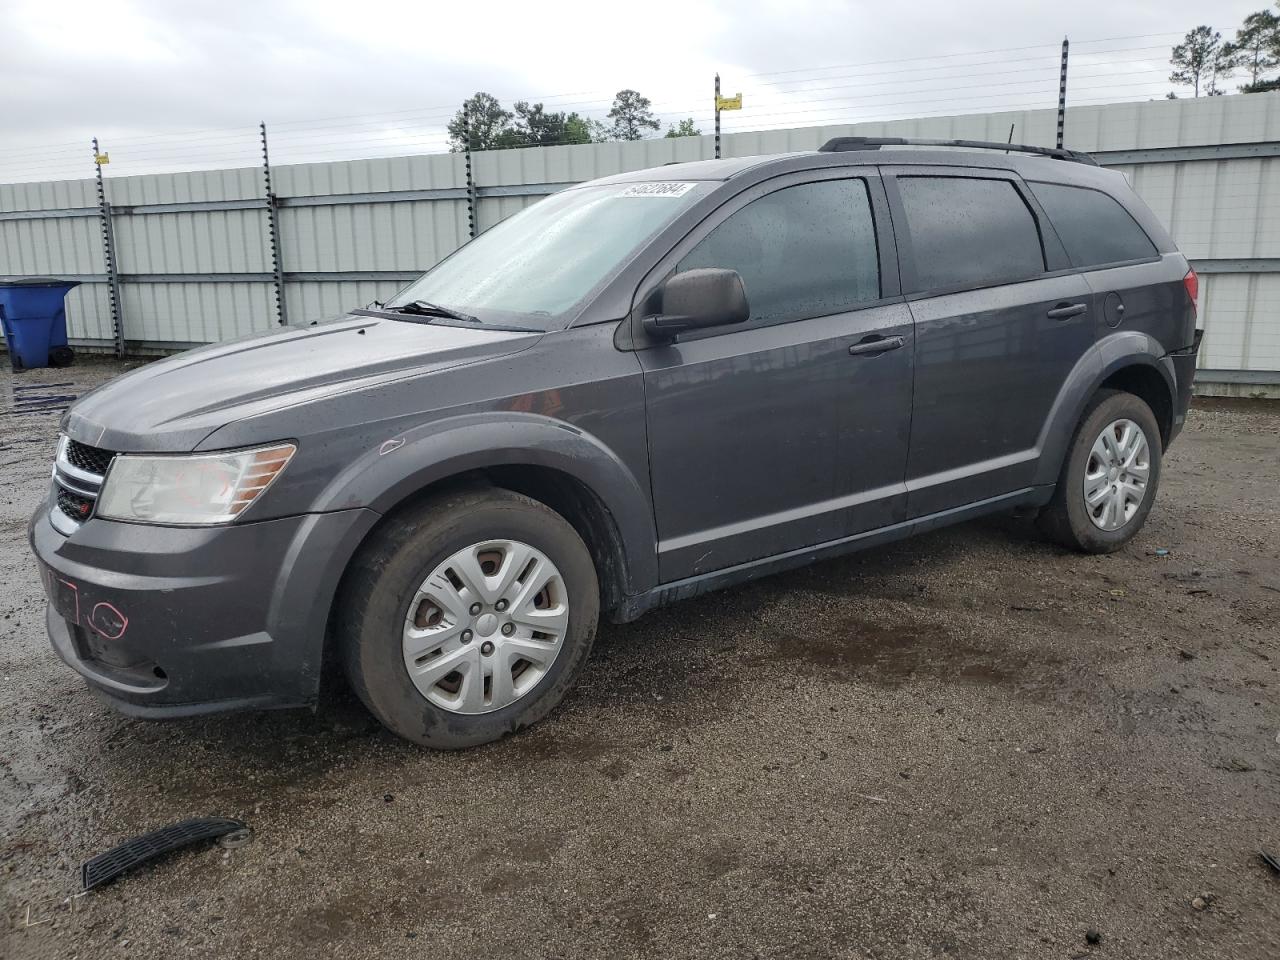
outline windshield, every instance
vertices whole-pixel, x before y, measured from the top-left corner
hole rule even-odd
[[[505,317],[546,329],[550,320],[568,312],[619,269],[643,243],[706,192],[710,185],[693,183],[645,182],[572,188],[547,197],[480,234],[387,303],[389,309],[421,300],[497,322]]]

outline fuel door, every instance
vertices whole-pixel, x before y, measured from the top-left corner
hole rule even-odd
[[[1115,328],[1119,326],[1124,318],[1125,307],[1121,295],[1116,292],[1111,292],[1106,295],[1104,303],[1103,314],[1104,321],[1109,328]]]

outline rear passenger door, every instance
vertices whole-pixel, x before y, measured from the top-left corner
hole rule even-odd
[[[1083,278],[1072,271],[1056,235],[1043,221],[1042,212],[1020,178],[1005,169],[897,167],[885,179],[899,248],[902,283],[915,323],[917,346],[912,430],[907,469],[908,510],[911,517],[925,516],[1023,489],[1031,484],[1039,455],[1040,435],[1067,374],[1095,341],[1090,288]]]
[[[911,410],[912,320],[898,293],[888,212],[879,178],[844,170],[787,175],[753,186],[723,205],[669,253],[642,285],[636,318],[661,309],[648,305],[666,276],[689,269],[715,267],[739,271],[751,310],[748,322],[681,334],[675,343],[640,343],[638,353],[644,371],[652,493],[659,538],[659,574],[668,582],[842,538],[906,518],[904,477]]]
[[[1048,216],[1073,265],[1083,272],[1095,295],[1095,331],[1100,338],[1115,330],[1139,330],[1153,335],[1168,351],[1190,345],[1185,322],[1185,291],[1180,276],[1171,277],[1154,242],[1118,200],[1099,189],[1056,183],[1031,181],[1027,184]]]

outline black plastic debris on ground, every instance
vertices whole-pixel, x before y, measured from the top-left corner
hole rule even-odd
[[[26,384],[13,386],[13,406],[7,413],[18,414],[48,412],[60,412],[78,398],[78,394],[66,392],[60,388],[75,387],[75,382],[61,382],[46,384]]]
[[[86,891],[107,883],[133,868],[164,854],[202,840],[214,839],[229,833],[248,830],[243,822],[227,818],[192,818],[136,837],[88,860],[82,865],[82,883]]]
[[[1274,854],[1265,849],[1260,849],[1259,854],[1262,860],[1277,873],[1280,874],[1280,859]]]

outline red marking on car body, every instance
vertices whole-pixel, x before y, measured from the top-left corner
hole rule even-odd
[[[106,639],[111,640],[116,640],[123,636],[128,626],[128,617],[112,604],[106,601],[97,603],[91,613],[88,624],[93,630]]]
[[[71,590],[75,599],[75,617],[72,625],[80,626],[80,607],[78,587],[75,583],[61,578],[56,578],[57,583],[63,584]],[[51,570],[50,575],[54,579],[54,575]]]

